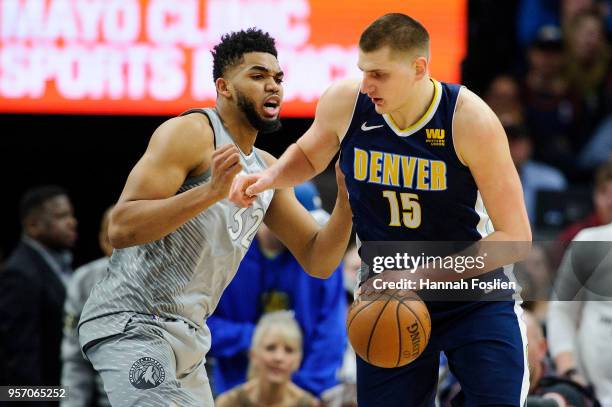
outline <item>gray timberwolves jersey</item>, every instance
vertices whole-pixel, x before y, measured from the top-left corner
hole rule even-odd
[[[225,199],[211,206],[162,239],[145,244],[114,251],[106,275],[93,289],[83,311],[79,326],[96,319],[104,317],[104,329],[81,330],[81,344],[113,333],[123,328],[126,312],[134,312],[163,318],[183,320],[195,327],[204,327],[204,321],[214,310],[224,289],[232,279],[256,232],[273,197],[273,191],[269,190],[259,195],[250,208],[238,208]],[[214,109],[203,109],[196,111],[206,114],[213,128],[216,148],[234,142]],[[254,148],[249,156],[241,154],[241,162],[245,173],[261,172],[267,166]],[[196,178],[188,178],[178,191],[180,193],[203,184],[210,179],[210,171]]]

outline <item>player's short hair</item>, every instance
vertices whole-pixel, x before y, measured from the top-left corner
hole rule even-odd
[[[284,311],[276,311],[264,314],[256,325],[253,335],[251,345],[251,350],[257,351],[261,346],[264,338],[273,329],[281,335],[284,341],[296,346],[298,353],[301,355],[303,351],[302,346],[302,333],[299,325],[296,320],[292,311],[282,310]],[[251,379],[257,376],[257,372],[252,363],[249,363],[247,377]]]
[[[416,50],[423,52],[426,57],[429,58],[429,35],[424,26],[414,19],[404,14],[398,13],[390,13],[380,17],[368,26],[361,35],[359,42],[359,46],[362,51],[367,52],[375,51],[385,46],[389,46],[392,51],[396,51],[407,52]]]
[[[256,28],[249,28],[249,29],[222,35],[220,43],[215,46],[211,52],[213,57],[213,79],[216,80],[224,75],[228,69],[242,62],[244,53],[257,52],[269,53],[277,57],[277,50],[275,46],[275,41],[268,33]]]
[[[21,198],[19,210],[20,215],[20,219],[23,225],[28,217],[35,215],[41,215],[43,207],[46,202],[58,196],[67,195],[66,190],[56,185],[46,185],[32,188],[26,191]]]
[[[606,183],[612,181],[612,159],[610,159],[597,168],[595,175],[595,189],[598,190],[603,187],[604,187]]]

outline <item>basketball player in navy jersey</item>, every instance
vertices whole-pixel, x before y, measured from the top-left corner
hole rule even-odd
[[[345,177],[357,235],[361,241],[485,241],[530,242],[531,234],[518,175],[512,162],[504,130],[493,112],[479,97],[464,87],[438,82],[429,76],[429,34],[419,22],[404,14],[387,14],[374,21],[360,36],[358,66],[364,72],[361,82],[347,80],[333,84],[320,98],[313,124],[307,132],[285,152],[278,162],[261,173],[242,176],[234,180],[229,199],[239,205],[248,206],[258,193],[270,188],[288,187],[309,179],[324,170],[337,152],[341,152],[340,164]],[[451,369],[461,383],[462,392],[456,402],[470,406],[523,406],[529,385],[525,350],[526,344],[525,327],[520,317],[520,307],[514,301],[428,302],[432,320],[431,339],[423,354],[410,365],[389,369],[379,368],[357,359],[359,407],[434,406],[440,350],[445,352]]]

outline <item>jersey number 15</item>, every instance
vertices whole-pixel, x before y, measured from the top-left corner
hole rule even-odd
[[[400,227],[402,226],[401,221],[405,227],[413,229],[419,227],[421,223],[421,207],[418,201],[418,195],[416,194],[403,192],[399,193],[390,190],[386,190],[382,192],[383,197],[389,201],[390,209],[390,217],[389,226]],[[400,208],[400,201],[401,203],[401,211]],[[400,197],[398,201],[398,194]]]

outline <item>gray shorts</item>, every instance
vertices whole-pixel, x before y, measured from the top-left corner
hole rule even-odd
[[[121,333],[116,334],[84,344],[83,349],[86,355],[103,379],[104,387],[112,406],[175,406],[188,407],[195,406],[214,407],[213,399],[205,368],[205,356],[210,347],[210,333],[207,327],[203,330],[195,328],[181,320],[171,320],[140,314],[132,314]],[[104,317],[85,323],[79,330],[92,331],[104,324]]]

